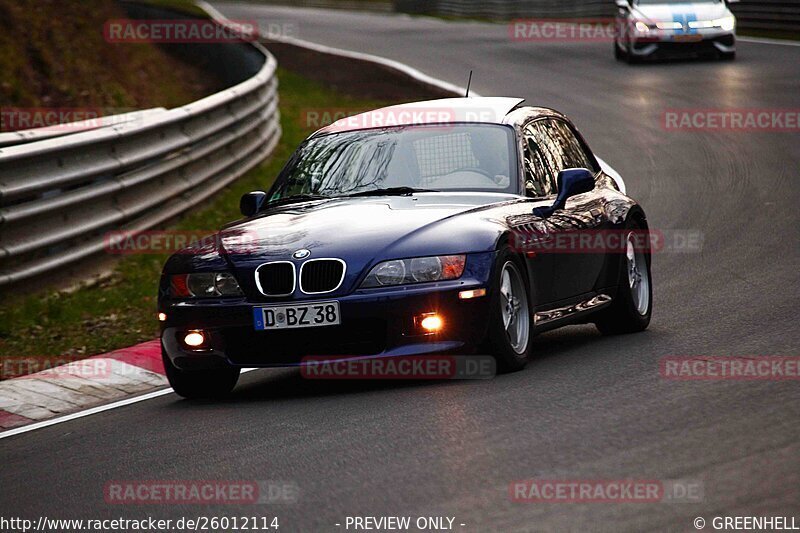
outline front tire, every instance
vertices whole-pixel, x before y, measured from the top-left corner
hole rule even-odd
[[[599,313],[595,323],[600,332],[605,335],[621,334],[639,332],[645,330],[649,325],[652,313],[652,293],[651,256],[649,244],[649,238],[645,240],[645,246],[640,245],[642,232],[638,224],[630,223],[626,229],[626,246],[625,255],[620,260],[618,288],[616,297],[610,307]]]
[[[630,48],[629,47],[625,54],[625,59],[628,65],[637,65],[641,63],[642,59],[638,56],[634,55],[630,50]]]
[[[623,54],[625,61],[630,65],[637,64],[641,62],[640,57],[635,55],[632,50],[633,46],[629,37],[624,44],[626,44],[624,53]]]
[[[498,372],[503,373],[518,371],[524,368],[528,361],[531,343],[532,331],[531,308],[529,296],[530,292],[524,266],[521,260],[507,249],[499,253],[492,282],[490,320],[488,334],[488,345],[497,362]]]
[[[720,52],[719,55],[720,59],[726,61],[731,61],[735,60],[736,56],[736,52],[734,51],[732,52]]]
[[[231,367],[227,368],[208,370],[194,370],[190,371],[178,369],[173,364],[162,348],[162,358],[167,378],[170,385],[178,395],[188,399],[205,399],[225,397],[234,389],[240,374],[240,369]]]
[[[620,48],[618,43],[617,43],[615,39],[613,44],[614,50],[614,56],[617,61],[622,61],[626,59],[626,53]]]

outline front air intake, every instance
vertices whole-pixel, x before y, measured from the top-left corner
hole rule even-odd
[[[264,264],[258,267],[255,274],[257,287],[260,292],[267,296],[287,296],[292,294],[295,289],[295,267],[293,263],[285,261]]]
[[[319,294],[332,292],[339,288],[343,281],[346,269],[344,261],[337,259],[314,259],[306,262],[302,265],[300,273],[300,288],[303,293],[308,294]]]

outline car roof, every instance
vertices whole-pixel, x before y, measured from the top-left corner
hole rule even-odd
[[[312,137],[329,133],[387,127],[427,124],[464,123],[506,124],[509,113],[520,105],[525,99],[509,97],[471,97],[467,98],[449,98],[415,102],[386,107],[343,118],[315,132]]]

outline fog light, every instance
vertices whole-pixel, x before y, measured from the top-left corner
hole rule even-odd
[[[470,299],[482,297],[486,295],[486,289],[477,289],[473,290],[467,290],[459,292],[459,299]]]
[[[167,316],[165,313],[161,312],[157,315],[159,321],[162,322],[166,321],[167,317]]]
[[[443,327],[444,323],[442,318],[438,315],[434,313],[431,313],[419,316],[418,318],[418,323],[420,327],[424,330],[429,333],[434,333],[440,331]]]
[[[192,347],[198,347],[203,345],[206,341],[205,334],[201,331],[189,331],[184,338],[184,342],[187,346]]]

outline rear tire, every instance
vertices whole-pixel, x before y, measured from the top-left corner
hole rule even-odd
[[[639,332],[645,330],[649,325],[652,313],[652,291],[651,258],[649,239],[645,239],[646,243],[645,249],[633,246],[630,236],[644,229],[640,225],[634,222],[629,222],[626,227],[626,253],[620,260],[617,294],[611,306],[598,314],[595,323],[600,332],[605,335],[621,334]]]
[[[487,340],[488,347],[496,359],[498,372],[505,373],[518,371],[524,368],[528,361],[532,335],[532,315],[530,301],[530,290],[524,265],[518,257],[506,249],[499,253],[495,266],[491,289],[490,308],[490,319]]]
[[[178,395],[188,399],[205,399],[225,397],[234,389],[240,374],[240,369],[233,367],[209,370],[199,370],[187,371],[179,369],[173,365],[170,359],[162,349],[162,357],[168,381],[171,386]]]

